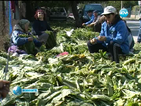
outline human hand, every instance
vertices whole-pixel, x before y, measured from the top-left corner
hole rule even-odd
[[[33,41],[33,37],[28,37],[28,41]]]
[[[91,45],[92,44],[94,44],[98,41],[94,38],[90,40]]]
[[[89,24],[87,25],[85,26],[88,27],[92,26],[93,25]]]
[[[82,23],[82,26],[85,26],[85,23]]]
[[[94,23],[90,23],[92,24],[89,24],[86,26],[90,27],[94,25]]]
[[[106,37],[104,36],[98,36],[98,40],[101,41],[106,41]]]
[[[2,97],[2,99],[6,97],[9,91],[10,83],[9,81],[1,80],[0,81],[0,97]]]

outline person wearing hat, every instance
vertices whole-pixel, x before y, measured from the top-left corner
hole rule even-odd
[[[93,22],[86,26],[90,27],[93,26],[93,30],[96,32],[100,32],[101,30],[101,24],[100,19],[100,15],[98,15],[98,11],[96,9],[93,13],[95,18],[94,18]]]
[[[84,23],[82,23],[82,26],[86,26],[92,23],[94,20],[93,10],[89,10],[87,13],[90,18],[90,20],[88,22]]]
[[[10,52],[12,54],[16,53],[21,54],[27,54],[25,50],[20,50],[19,47],[26,44],[26,43],[31,42],[33,41],[36,47],[39,47],[43,44],[36,39],[31,36],[30,36],[30,33],[28,31],[30,23],[30,21],[26,19],[22,19],[18,21],[19,22],[15,24],[13,28],[13,31],[11,37],[11,45],[8,50],[8,52]],[[29,36],[30,37],[22,37],[18,35],[25,35],[23,34],[29,35]]]
[[[88,41],[87,45],[90,52],[90,53],[99,52],[99,48],[100,49],[109,53],[110,55],[111,62],[112,61],[116,61],[114,62],[119,63],[119,54],[129,54],[130,49],[129,48],[129,44],[128,37],[129,33],[125,23],[120,17],[116,10],[113,6],[108,6],[104,8],[104,12],[101,14],[105,16],[106,21],[102,23],[101,31],[99,36],[94,38],[89,41]]]

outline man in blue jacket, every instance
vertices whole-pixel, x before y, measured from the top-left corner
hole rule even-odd
[[[90,17],[90,20],[88,22],[84,23],[82,23],[82,26],[86,26],[92,23],[94,20],[93,10],[90,10],[87,12],[89,17]]]
[[[125,23],[120,17],[117,13],[116,9],[112,6],[106,6],[108,7],[104,8],[104,12],[101,14],[104,15],[106,20],[102,25],[101,29],[100,36],[94,38],[87,43],[89,51],[91,52],[89,53],[99,52],[99,49],[103,49],[101,50],[106,51],[110,53],[111,55],[111,60],[117,62],[115,63],[119,63],[119,54],[129,54],[129,44],[128,37],[129,33]]]

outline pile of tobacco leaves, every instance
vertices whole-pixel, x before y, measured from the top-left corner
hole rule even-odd
[[[134,47],[134,55],[124,56],[120,56],[120,63],[111,62],[106,52],[99,51],[99,53],[94,53],[90,54],[87,45],[87,41],[92,38],[99,35],[99,33],[90,30],[86,28],[80,28],[74,29],[71,36],[67,36],[66,31],[69,31],[73,28],[68,28],[64,29],[58,28],[59,30],[56,36],[57,45],[53,48],[49,50],[45,49],[38,53],[34,56],[30,54],[28,55],[21,55],[17,57],[10,55],[8,67],[8,72],[5,80],[11,81],[10,91],[6,98],[1,101],[1,105],[6,106],[141,106],[141,48],[141,44],[136,43]],[[6,52],[0,51],[0,78],[3,79],[4,75],[3,71],[7,63],[7,59],[8,55]],[[14,95],[12,90],[15,86],[19,86],[23,89],[38,89],[38,93],[23,93],[20,95]]]

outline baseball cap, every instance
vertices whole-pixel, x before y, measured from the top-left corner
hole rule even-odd
[[[101,14],[104,15],[112,13],[116,14],[117,13],[116,9],[112,6],[108,6],[104,8],[104,12]]]

